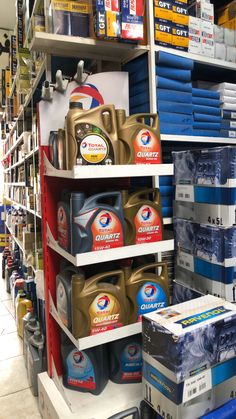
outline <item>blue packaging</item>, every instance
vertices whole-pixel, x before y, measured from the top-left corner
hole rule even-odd
[[[149,103],[149,91],[145,91],[143,92],[138,94],[134,96],[130,97],[130,107],[137,106],[139,106],[146,103]]]
[[[174,218],[174,232],[175,242],[177,249],[177,265],[190,271],[225,284],[236,283],[236,271],[235,267],[236,261],[236,248],[235,244],[236,240],[236,227],[230,227],[226,228],[195,223],[189,220]]]
[[[193,104],[199,105],[208,106],[219,108],[220,108],[221,102],[220,100],[208,98],[197,97],[193,96],[192,100]]]
[[[235,111],[223,110],[222,111],[222,117],[225,119],[230,119],[235,120],[236,118],[236,113]]]
[[[193,96],[196,97],[210,98],[213,99],[220,100],[220,92],[219,92],[208,90],[196,88],[193,88],[192,91]]]
[[[187,103],[191,104],[192,102],[192,97],[191,93],[175,91],[167,89],[158,88],[157,91],[157,100],[161,100],[174,102]]]
[[[173,207],[171,206],[169,207],[162,207],[162,216],[165,217],[172,217],[173,215]]]
[[[162,206],[163,207],[171,207],[173,202],[173,197],[171,196],[163,196],[161,200]]]
[[[193,105],[191,104],[186,104],[182,103],[180,106],[180,103],[176,102],[171,102],[158,100],[157,105],[158,112],[165,112],[183,114],[187,114],[192,115],[193,109]]]
[[[228,130],[236,130],[236,121],[234,120],[226,119],[222,119],[221,122],[221,128]]]
[[[236,138],[236,130],[222,130],[220,131],[220,135],[221,137],[232,138]]]
[[[192,91],[192,83],[186,83],[179,81],[173,80],[166,78],[158,76],[156,78],[156,83],[157,87],[165,89],[170,89],[182,92],[187,92],[191,93]]]
[[[139,69],[145,67],[147,70],[148,72],[148,66],[147,57],[146,55],[142,55],[142,56],[127,63],[124,67],[124,71],[128,71],[130,74],[134,73],[138,73]]]
[[[142,93],[145,91],[148,91],[149,93],[149,84],[148,80],[143,80],[143,81],[137,84],[134,83],[130,84],[129,89],[129,93],[130,97],[136,96],[137,94]]]
[[[219,131],[221,129],[221,125],[220,122],[216,123],[210,122],[204,122],[194,121],[193,123],[193,127],[194,129],[205,130],[215,130]]]
[[[172,305],[178,304],[198,298],[202,296],[202,293],[199,292],[187,287],[184,285],[175,281],[173,283]]]
[[[191,80],[191,70],[179,69],[174,68],[165,66],[158,66],[160,65],[156,66],[156,75],[159,76],[184,82],[190,82]]]
[[[180,135],[193,135],[193,132],[192,125],[186,125],[167,123],[160,122],[160,128],[161,134],[165,134]]]
[[[167,186],[171,185],[172,187],[173,180],[173,176],[169,175],[171,176],[160,176],[159,183],[160,186]]]
[[[169,186],[164,185],[160,185],[159,189],[160,189],[161,196],[168,196],[172,195],[172,196],[174,195],[175,187],[173,185]]]
[[[220,298],[223,298],[229,302],[236,303],[236,282],[232,281],[228,283],[222,282],[218,279],[216,280],[196,273],[190,270],[188,266],[186,267],[188,259],[188,255],[182,253],[180,256],[182,262],[182,266],[176,265],[175,268],[175,277],[178,283],[180,283],[186,287],[195,290],[195,291],[206,295],[210,294]]]
[[[195,112],[194,113],[194,119],[195,121],[204,122],[209,122],[220,123],[222,119],[221,116],[217,116],[213,115],[203,114]]]
[[[145,103],[147,104],[144,104],[130,108],[130,113],[132,114],[145,113],[149,113],[150,110],[149,103]]]
[[[156,63],[159,64],[164,65],[168,67],[173,67],[177,69],[180,69],[193,70],[194,66],[194,61],[190,59],[182,57],[169,53],[161,51],[160,51],[156,53]]]
[[[175,178],[174,180],[175,184],[190,185],[202,185],[232,187],[230,188],[236,187],[236,147],[232,146],[225,146],[223,147],[217,147],[209,149],[172,152],[174,166]]]
[[[169,123],[169,121],[171,121],[175,124],[181,124],[192,125],[193,123],[193,116],[189,114],[184,114],[163,112],[159,112],[159,121],[162,122]],[[164,177],[160,177],[160,179],[162,178]]]
[[[148,69],[147,71],[146,65],[145,67],[141,67],[139,71],[130,75],[129,78],[129,82],[132,84],[137,84],[147,79]]]
[[[194,112],[202,114],[207,114],[211,115],[220,116],[221,114],[221,110],[222,109],[209,106],[199,105],[193,105],[193,112]]]
[[[193,128],[193,135],[196,136],[214,137],[218,137],[222,136],[220,134],[220,130],[206,130]]]

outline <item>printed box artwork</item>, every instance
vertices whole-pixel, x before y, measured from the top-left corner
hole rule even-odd
[[[166,418],[177,419],[196,419],[230,400],[234,396],[236,364],[236,336],[234,332],[236,324],[236,306],[221,299],[209,295],[150,313],[143,317],[143,396],[156,412]]]

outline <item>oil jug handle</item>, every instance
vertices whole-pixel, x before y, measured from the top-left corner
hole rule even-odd
[[[107,192],[99,194],[98,194],[87,199],[86,202],[85,207],[90,207],[90,205],[95,205],[99,204],[99,201],[101,197],[101,200],[112,197],[116,197],[116,201],[114,207],[115,208],[119,210],[122,204],[122,200],[121,193],[122,192],[116,191],[112,192]]]
[[[102,120],[102,116],[105,112],[109,113],[109,114],[111,118],[111,131],[109,133],[113,135],[115,135],[117,133],[117,129],[116,116],[115,109],[114,105],[105,105],[100,107],[101,114],[100,116]]]
[[[154,129],[158,129],[158,115],[155,113],[139,113],[141,114],[132,115],[129,117],[129,121],[135,120],[138,124],[139,123],[145,124],[145,118],[150,118],[152,121],[151,127]]]
[[[62,272],[71,272],[75,274],[79,274],[80,273],[78,268],[75,266],[68,266],[64,268]]]
[[[122,285],[122,281],[124,280],[124,274],[123,270],[115,270],[113,271],[112,271],[102,274],[102,278],[101,279],[101,274],[94,275],[93,277],[89,278],[89,285],[90,287],[92,284],[96,284],[104,282],[104,279],[113,276],[118,276],[117,285]],[[85,287],[84,287],[86,290],[86,285],[88,282],[85,281]]]
[[[161,273],[159,276],[160,277],[166,278],[168,277],[168,273],[167,264],[164,262],[157,262],[155,263],[149,264],[136,269],[135,272],[134,270],[135,274],[138,274],[147,271],[153,268],[157,268],[161,267],[162,268]]]
[[[136,192],[131,195],[130,200],[129,199],[130,204],[135,204],[137,198],[143,196],[141,195],[146,195],[154,192],[154,202],[158,204],[162,203],[161,202],[161,198],[160,191],[158,188],[148,188]]]

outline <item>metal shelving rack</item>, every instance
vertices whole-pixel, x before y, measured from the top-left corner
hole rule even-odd
[[[95,399],[89,394],[67,392],[62,386],[59,378],[61,371],[59,330],[63,329],[78,348],[83,349],[88,348],[140,332],[141,328],[140,323],[127,326],[116,330],[85,338],[76,341],[68,330],[64,328],[57,314],[55,306],[56,283],[55,279],[59,269],[61,258],[65,258],[77,266],[101,262],[157,252],[170,251],[174,249],[173,239],[168,237],[161,242],[145,245],[129,246],[108,251],[86,253],[73,256],[59,247],[56,240],[56,198],[59,194],[60,187],[71,181],[76,182],[86,179],[99,179],[124,177],[152,176],[155,184],[159,184],[159,176],[173,174],[173,165],[142,166],[142,171],[135,166],[122,166],[122,175],[112,167],[82,167],[73,171],[59,171],[52,167],[48,159],[48,148],[44,146],[39,146],[42,197],[43,239],[44,247],[46,318],[47,327],[48,373],[43,373],[40,378],[39,385],[44,398],[40,406],[41,412],[48,418],[46,410],[50,411],[51,416],[56,418],[76,418],[80,412],[80,419],[92,419],[96,413],[96,419],[103,419],[120,410],[130,407],[141,399],[141,384],[122,386],[109,383],[102,395]],[[35,79],[31,91],[28,95],[12,128],[10,136],[17,127],[18,121],[22,119],[24,112],[24,108],[28,106],[44,73],[49,81],[51,76],[50,55],[69,56],[94,59],[100,62],[105,61],[115,62],[119,66],[144,54],[148,55],[148,63],[150,103],[150,112],[156,112],[156,89],[155,54],[159,51],[164,51],[192,59],[201,65],[232,71],[236,71],[236,65],[222,61],[194,55],[156,46],[154,40],[154,27],[153,4],[152,0],[147,0],[147,10],[148,22],[147,26],[148,46],[137,46],[126,44],[107,42],[92,39],[66,36],[49,33],[49,16],[48,12],[50,0],[44,0],[46,15],[46,33],[36,32],[30,43],[30,50],[44,52],[45,56],[38,74]],[[214,143],[236,144],[236,139],[163,135],[161,139],[164,145],[166,142],[187,143]],[[172,219],[164,219],[164,224],[170,224]],[[10,152],[17,146],[18,139]],[[103,410],[101,415],[99,408]]]

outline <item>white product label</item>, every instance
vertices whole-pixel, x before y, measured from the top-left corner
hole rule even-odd
[[[183,395],[183,403],[184,403],[198,396],[199,396],[208,391],[211,390],[212,386],[212,382],[211,369],[206,371],[195,376],[185,380],[184,384]]]
[[[176,188],[176,200],[191,202],[194,202],[194,187],[191,185],[177,185]]]
[[[177,264],[181,267],[186,269],[192,272],[194,272],[194,257],[191,255],[180,251],[178,254],[177,259]]]
[[[231,112],[231,119],[236,119],[236,113],[235,112]]]
[[[230,128],[236,128],[236,121],[231,121],[230,124]]]
[[[236,131],[229,131],[229,137],[232,138],[236,138]]]

